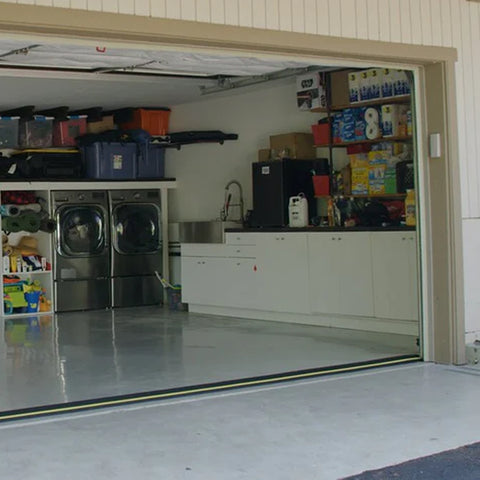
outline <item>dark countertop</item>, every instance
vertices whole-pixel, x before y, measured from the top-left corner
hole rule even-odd
[[[359,226],[353,227],[327,227],[313,226],[311,227],[294,228],[286,227],[264,227],[242,228],[229,228],[225,229],[225,232],[230,233],[275,233],[279,232],[284,233],[307,232],[339,232],[343,233],[348,232],[385,232],[408,231],[415,231],[417,227],[398,226],[376,227]]]

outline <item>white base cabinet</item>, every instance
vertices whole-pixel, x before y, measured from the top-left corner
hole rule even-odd
[[[256,260],[253,256],[248,257],[245,255],[253,255],[252,249],[230,248],[222,244],[183,244],[182,249],[181,273],[182,283],[182,301],[194,304],[204,304],[218,306],[229,306],[239,308],[258,308],[258,303],[258,280]]]
[[[374,316],[371,251],[371,234],[366,232],[344,233],[320,233],[308,234],[309,284],[311,312],[316,313],[324,313],[344,315]]]
[[[308,286],[307,236],[303,233],[289,233],[285,234],[269,233],[255,234],[257,250],[259,293],[262,302],[261,309],[279,312],[304,313],[310,313]]]
[[[394,319],[411,320],[418,320],[419,316],[418,287],[417,249],[415,232],[386,232],[381,234],[372,234],[372,255],[374,298],[374,312],[377,317]]]
[[[332,326],[337,324],[345,328],[350,328],[370,330],[402,333],[418,331],[419,305],[418,294],[416,233],[411,231],[383,232],[351,232],[226,233],[226,244],[182,244],[182,300],[194,306],[193,311],[208,312],[225,315],[242,316],[242,309],[246,317],[291,321],[295,314],[304,321],[311,318]]]

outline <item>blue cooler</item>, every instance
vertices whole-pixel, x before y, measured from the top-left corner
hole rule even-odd
[[[95,142],[95,143],[82,147],[86,174],[87,178],[121,180],[126,180],[135,179],[137,175],[137,144],[133,143],[101,142]]]
[[[164,178],[165,174],[165,147],[158,145],[148,143],[138,144],[137,171],[137,178]]]

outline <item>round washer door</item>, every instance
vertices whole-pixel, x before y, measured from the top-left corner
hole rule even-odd
[[[57,249],[61,255],[69,257],[79,257],[94,256],[103,253],[107,245],[106,238],[106,230],[105,213],[100,207],[93,205],[68,205],[70,206],[60,207],[57,211]]]
[[[122,254],[142,254],[157,253],[160,249],[161,243],[160,210],[156,205],[150,204],[122,204],[115,207],[113,211],[113,243],[116,250]]]

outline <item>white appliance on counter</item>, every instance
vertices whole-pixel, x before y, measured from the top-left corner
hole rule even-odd
[[[289,227],[298,228],[307,227],[309,223],[308,214],[308,203],[307,199],[303,193],[298,194],[300,195],[290,197],[288,211],[289,209]]]

